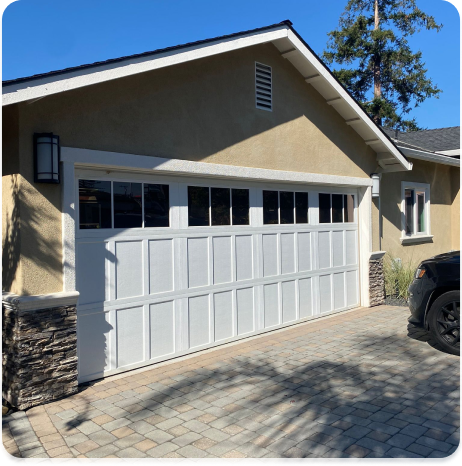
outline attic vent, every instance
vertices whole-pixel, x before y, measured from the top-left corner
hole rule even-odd
[[[256,62],[255,74],[256,96],[256,108],[265,110],[272,111],[272,70],[270,66],[264,65]]]

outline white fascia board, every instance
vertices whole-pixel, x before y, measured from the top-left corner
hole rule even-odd
[[[172,174],[195,175],[207,177],[221,177],[265,181],[345,186],[368,187],[372,185],[372,180],[368,177],[363,178],[311,173],[276,170],[238,166],[155,157],[77,148],[67,147],[61,147],[61,161],[65,163],[69,162],[78,167],[107,169],[109,168],[127,171],[154,171],[158,173]]]
[[[186,62],[243,48],[268,42],[287,37],[288,26],[282,25],[270,31],[251,33],[232,39],[220,39],[178,50],[168,51],[151,56],[136,57],[125,61],[105,64],[89,68],[79,69],[59,75],[46,76],[25,82],[13,83],[2,88],[3,100],[3,106],[9,105],[28,100],[41,98],[50,95],[136,74]]]
[[[460,155],[460,149],[454,149],[454,150],[436,151],[437,155],[438,154],[449,156],[455,156]]]
[[[288,32],[288,38],[294,46],[310,63],[316,70],[334,89],[350,106],[354,110],[356,114],[369,129],[372,130],[377,137],[386,147],[389,151],[401,164],[406,170],[412,170],[412,163],[408,162],[397,149],[369,118],[364,111],[350,96],[345,90],[332,76],[324,67],[320,62],[290,29]]]
[[[407,156],[411,158],[443,164],[447,165],[460,167],[460,159],[452,158],[444,155],[440,155],[435,153],[429,152],[398,146],[403,153]]]

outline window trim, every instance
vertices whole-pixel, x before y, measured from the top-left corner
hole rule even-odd
[[[430,213],[431,202],[430,195],[430,184],[404,181],[401,181],[401,237],[400,239],[402,244],[428,240],[432,240]],[[414,232],[411,234],[406,234],[406,212],[405,191],[408,190],[414,190],[415,197],[413,208],[413,228]],[[423,192],[425,197],[424,215],[425,215],[424,224],[425,222],[425,228],[423,232],[417,232],[418,216],[417,195],[419,192]]]

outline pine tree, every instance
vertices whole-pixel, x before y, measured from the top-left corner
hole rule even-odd
[[[421,52],[412,53],[407,38],[424,28],[428,30],[436,29],[438,32],[442,26],[436,23],[434,17],[427,15],[417,7],[415,0],[349,0],[340,18],[338,29],[328,33],[329,38],[326,50],[322,56],[329,64],[336,63],[347,67],[333,71],[334,75],[342,82],[377,124],[407,131],[420,130],[415,118],[405,119],[411,111],[429,97],[437,97],[441,90],[428,78]]]

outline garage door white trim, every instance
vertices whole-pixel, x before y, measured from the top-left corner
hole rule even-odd
[[[75,264],[75,238],[74,207],[75,203],[77,186],[75,183],[75,176],[80,174],[80,169],[74,170],[74,164],[66,161],[63,168],[64,192],[63,198],[69,208],[63,210],[63,235],[65,251],[64,260],[64,269],[68,271],[65,283],[75,287],[75,271],[71,264]],[[238,283],[229,283],[221,287],[215,285],[208,287],[203,287],[196,292],[193,290],[187,290],[184,297],[179,294],[178,290],[172,291],[172,296],[166,295],[159,295],[159,297],[142,297],[134,299],[128,299],[126,305],[129,308],[138,307],[143,308],[144,320],[148,319],[146,308],[155,301],[160,303],[173,298],[173,294],[177,298],[181,308],[181,302],[188,298],[192,298],[195,294],[209,300],[216,296],[219,291],[226,291],[232,293],[232,301],[235,302],[237,290],[245,288],[245,282]],[[358,233],[361,238],[359,242],[360,254],[360,259],[370,241],[367,240],[367,236],[370,236],[370,229],[367,224],[361,225],[363,222],[361,218],[368,209],[370,214],[370,201],[367,192],[370,188],[363,188],[357,189],[336,187],[334,188],[321,187],[313,185],[306,187],[305,184],[304,189],[314,194],[320,191],[341,193],[346,192],[355,193],[360,202],[356,215],[359,216],[359,232]],[[98,171],[92,174],[99,179],[129,179],[133,181],[147,181],[151,183],[168,179],[171,183],[180,182],[184,184],[186,180],[193,184],[200,184],[211,185],[215,184],[211,180],[201,179],[195,177],[189,180],[182,176],[178,177],[166,176],[162,173],[157,175],[151,171],[142,173],[135,173],[113,172],[110,169],[104,172]],[[264,288],[272,288],[265,286],[275,282],[276,289],[279,289],[278,296],[280,301],[282,298],[281,287],[290,282],[292,286],[297,286],[298,278],[303,278],[319,276],[319,271],[311,273],[304,272],[303,274],[297,273],[296,269],[294,274],[274,277],[264,277],[262,273],[258,273],[258,280],[252,280],[252,286],[254,286],[257,293],[263,293]],[[254,183],[243,181],[231,180],[228,178],[219,180],[219,185],[245,186],[260,192],[263,185],[267,189],[278,189],[297,190],[301,189],[299,185],[272,182],[268,184]],[[245,231],[254,236],[254,260],[261,260],[261,253],[256,252],[261,246],[262,234],[266,229],[266,233],[270,233],[267,226],[260,225],[253,218],[252,226],[245,227]],[[233,235],[233,229],[236,227],[226,227],[226,234],[218,228],[213,230],[213,235],[208,227],[204,229],[195,226],[193,233],[190,228],[186,236],[191,237],[203,237],[206,235],[216,237]],[[181,343],[182,335],[177,335],[179,343],[175,345],[175,356],[180,356],[189,352],[207,348],[218,344],[215,340],[209,338],[207,344],[201,344],[196,347],[190,347],[185,350],[185,345]],[[88,376],[87,380],[112,373],[120,372],[123,370],[139,367],[154,362],[167,359],[167,357],[155,359],[150,359],[146,353],[146,358],[138,364],[131,364],[126,367],[121,367],[105,371],[104,374],[92,374]],[[288,226],[284,225],[271,225],[271,234],[277,235],[277,242],[280,246],[281,236],[284,232],[294,232],[303,230],[304,226],[292,225]],[[99,236],[103,235],[109,243],[122,239],[117,231],[110,232],[115,237],[113,238],[105,232],[94,230],[85,230],[85,237],[97,239]],[[181,236],[185,237],[185,229],[170,228],[167,234],[168,238],[173,238],[173,240],[178,242],[177,246],[181,248],[185,249],[184,243],[181,247]],[[361,278],[360,283],[361,305],[368,305],[368,292],[365,293],[362,269],[363,260],[360,260],[360,264],[359,270]],[[124,300],[116,302],[109,300],[104,303],[104,312],[108,314],[112,314],[123,305]],[[147,239],[134,229],[133,231],[126,231],[122,233],[124,239],[132,241]],[[79,313],[82,317],[95,312],[95,306],[89,306],[79,305]],[[329,230],[336,229],[335,224],[331,225],[316,225],[310,224],[309,228],[313,232],[320,230]],[[255,326],[249,336],[254,334],[269,331],[261,323],[256,322]],[[298,312],[296,321],[277,324],[271,327],[271,330],[300,321]],[[353,225],[343,225],[342,230],[358,230],[358,223]],[[263,295],[253,299],[256,306],[261,305],[264,299]],[[116,344],[113,334],[107,343],[110,347]],[[181,227],[181,220],[172,222],[172,227]],[[225,338],[226,342],[242,338],[239,334],[233,338]],[[316,197],[310,195],[310,205],[314,206]],[[156,232],[154,235],[156,239],[161,239],[163,236],[161,232]],[[279,314],[282,312],[282,302],[277,306]],[[91,176],[92,171],[84,170],[85,176]],[[180,256],[185,256],[186,249],[180,252]],[[340,273],[344,270],[338,267],[335,271]],[[319,289],[313,288],[313,293],[319,293]],[[314,309],[315,314],[320,315],[319,309]],[[370,246],[368,246],[367,259],[368,261],[370,250]],[[213,304],[210,300],[209,307],[213,310]],[[80,377],[80,382],[85,381],[85,377]],[[256,314],[261,316],[264,315],[256,310]],[[353,307],[347,306],[336,311]],[[232,173],[232,167],[226,167],[231,170],[227,173]],[[73,233],[71,240],[68,233]],[[180,212],[177,212],[178,218],[180,220]],[[211,247],[210,239],[207,248]],[[110,321],[114,322],[114,314]],[[176,234],[179,240],[174,240]],[[74,192],[73,194],[69,193],[69,189]],[[257,266],[262,268],[262,263]],[[150,337],[145,334],[145,339]],[[280,270],[280,264],[278,264],[278,270]],[[264,231],[257,231],[262,228]],[[183,313],[179,312],[178,317]],[[316,246],[312,243],[312,248]],[[313,254],[313,259],[317,254]],[[370,228],[370,219],[368,223]],[[368,291],[368,282],[366,285]],[[281,318],[278,322],[282,322]],[[257,237],[261,239],[256,240]]]

